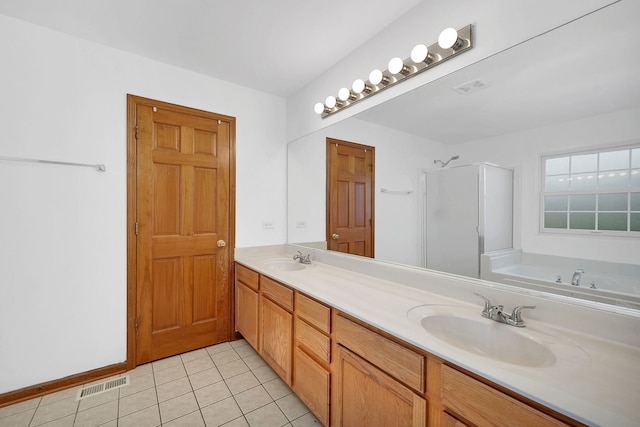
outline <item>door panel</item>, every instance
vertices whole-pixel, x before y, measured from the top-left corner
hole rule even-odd
[[[138,322],[136,363],[143,363],[227,340],[229,335],[228,246],[218,247],[217,241],[229,242],[229,170],[230,122],[207,117],[212,114],[159,103],[159,107],[137,104],[138,147],[137,194],[137,220],[139,227],[137,243],[137,306]]]
[[[327,138],[327,247],[331,250],[370,257],[374,257],[373,220],[373,185],[375,152],[373,147]]]

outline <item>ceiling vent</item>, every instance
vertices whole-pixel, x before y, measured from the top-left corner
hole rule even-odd
[[[130,378],[129,374],[124,376],[85,386],[79,390],[76,396],[76,401],[95,395],[119,388],[130,384]]]
[[[461,94],[466,95],[482,90],[490,86],[488,84],[480,80],[476,79],[453,88],[452,89]]]

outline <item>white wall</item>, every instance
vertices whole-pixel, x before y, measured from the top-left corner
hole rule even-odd
[[[126,357],[126,94],[129,93],[233,116],[237,118],[236,246],[275,244],[286,242],[286,184],[285,103],[283,99],[58,33],[0,15],[0,114],[2,125],[0,155],[105,164],[106,174],[82,168],[0,162],[0,382],[1,393],[124,361]],[[274,230],[262,230],[262,220],[274,221]]]
[[[541,177],[540,156],[567,151],[621,145],[640,141],[640,109],[626,110],[547,127],[451,146],[449,154],[459,154],[466,164],[485,160],[503,166],[516,168],[519,179],[516,183],[515,192],[515,216],[519,224],[516,231],[516,241],[524,252],[573,257],[615,262],[640,264],[640,239],[636,238],[597,236],[567,235],[539,232]]]
[[[447,1],[423,1],[414,8],[379,33],[337,64],[327,64],[327,69],[320,72],[319,77],[302,90],[287,99],[287,140],[293,140],[356,114],[361,111],[413,89],[565,23],[608,4],[614,3],[614,0],[576,0],[560,2],[556,0],[451,0]],[[386,69],[388,61],[394,56],[409,57],[411,48],[418,43],[433,44],[442,29],[449,27],[461,28],[472,23],[475,28],[475,47],[469,51],[430,70],[325,119],[314,113],[313,105],[331,95],[335,96],[341,87],[349,87],[356,78],[366,79],[373,68]]]
[[[420,265],[421,241],[419,218],[419,170],[433,168],[433,159],[441,157],[444,145],[402,132],[353,118],[336,124],[327,130],[321,130],[289,144],[289,242],[304,242],[325,241],[326,237],[326,136],[375,147],[375,258],[412,265]],[[381,188],[392,190],[410,190],[412,194],[400,194],[382,193]],[[306,228],[297,228],[297,222],[306,222]]]

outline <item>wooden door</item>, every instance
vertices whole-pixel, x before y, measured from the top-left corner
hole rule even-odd
[[[146,100],[136,104],[137,131],[137,320],[136,363],[142,363],[210,345],[229,339],[229,288],[230,186],[230,141],[233,119],[183,107]]]
[[[373,207],[374,199],[373,192],[375,151],[373,147],[327,138],[327,249],[358,255],[370,257],[374,257],[373,218]]]

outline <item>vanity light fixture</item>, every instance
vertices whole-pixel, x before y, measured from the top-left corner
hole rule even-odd
[[[412,49],[410,57],[404,60],[399,57],[395,57],[389,61],[387,70],[374,69],[369,75],[369,80],[356,79],[353,83],[351,89],[345,87],[339,90],[337,98],[333,96],[327,97],[324,104],[318,101],[313,110],[324,118],[357,102],[437,65],[473,47],[472,26],[468,25],[460,30],[448,28],[441,32],[437,42],[429,46],[418,44]]]

